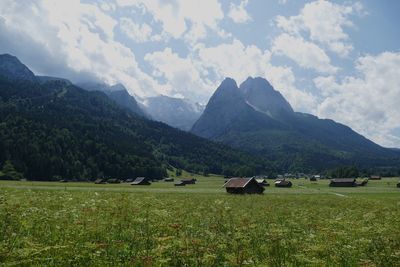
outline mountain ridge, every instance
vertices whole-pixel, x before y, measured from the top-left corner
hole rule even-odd
[[[400,155],[392,150],[381,147],[354,131],[349,127],[328,119],[322,119],[310,114],[295,112],[283,96],[270,85],[268,81],[262,78],[254,78],[250,77],[238,87],[235,81],[231,79],[225,79],[213,94],[202,115],[192,128],[191,132],[200,136],[232,146],[248,152],[257,154],[273,162],[283,170],[320,170],[346,164],[355,164],[361,166],[382,166],[386,164],[393,166],[400,162]]]

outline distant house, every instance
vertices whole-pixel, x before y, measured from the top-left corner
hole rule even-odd
[[[231,178],[225,183],[223,187],[225,188],[227,193],[236,194],[262,194],[264,190],[264,187],[257,182],[254,178]]]
[[[180,181],[186,184],[195,184],[197,180],[198,179],[192,178],[190,179],[183,179]]]
[[[120,183],[120,180],[118,179],[108,179],[107,182],[111,184],[115,184]]]
[[[107,184],[106,179],[98,178],[100,179],[96,179],[94,183],[97,184],[106,184],[106,182]]]
[[[354,178],[339,178],[335,179],[331,179],[329,186],[334,187],[356,187],[357,185],[356,179]]]
[[[181,181],[176,183],[175,182],[174,186],[184,186],[187,184]]]
[[[372,175],[371,177],[370,175],[370,180],[381,180],[381,176],[377,175]]]
[[[129,184],[134,185],[149,185],[151,184],[149,180],[147,178],[143,177],[138,177],[131,183]]]
[[[262,186],[270,186],[270,184],[264,179],[256,179],[257,183]]]
[[[166,178],[165,177],[164,182],[174,182],[174,178]]]
[[[275,184],[275,187],[284,187],[288,188],[292,187],[292,182],[288,180],[282,179],[284,180],[280,179],[277,179],[279,180],[276,180],[274,184]]]
[[[356,182],[357,186],[363,186],[367,185],[368,181],[368,179],[364,179],[360,182],[356,181],[358,182]]]
[[[311,178],[310,176],[310,181],[316,182],[317,181],[317,177],[316,176],[312,176]]]

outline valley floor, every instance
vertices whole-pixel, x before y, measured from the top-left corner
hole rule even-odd
[[[11,266],[105,266],[110,265],[137,266],[243,266],[400,266],[400,189],[395,187],[399,178],[385,178],[380,181],[369,181],[368,186],[353,188],[329,188],[327,179],[314,182],[302,179],[293,180],[293,188],[266,187],[264,195],[228,195],[222,187],[224,179],[220,177],[198,177],[198,184],[175,188],[172,183],[158,182],[148,186],[131,186],[127,184],[115,184],[97,185],[90,183],[26,182],[0,181],[0,265]]]

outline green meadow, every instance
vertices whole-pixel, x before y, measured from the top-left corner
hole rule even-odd
[[[293,188],[275,188],[271,180],[263,195],[228,195],[222,187],[225,180],[221,177],[198,177],[197,184],[174,188],[173,183],[157,182],[149,186],[132,186],[128,184],[114,184],[96,185],[92,183],[26,182],[0,181],[0,265],[5,266],[250,266],[400,266],[400,189],[395,187],[399,178],[385,178],[380,181],[370,181],[365,187],[347,188],[329,188],[327,179],[313,182],[303,179],[293,180]]]

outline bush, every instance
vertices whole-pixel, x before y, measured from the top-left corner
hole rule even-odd
[[[24,175],[16,170],[11,162],[12,161],[7,160],[4,164],[3,169],[0,173],[0,180],[19,180],[24,179]]]

